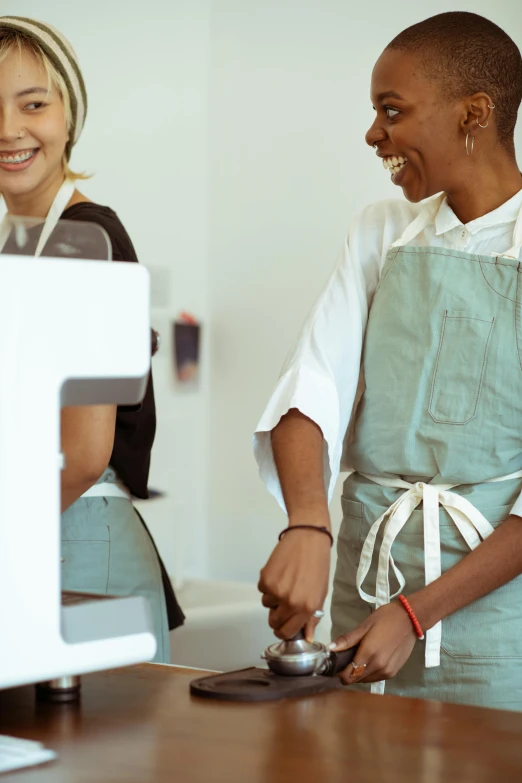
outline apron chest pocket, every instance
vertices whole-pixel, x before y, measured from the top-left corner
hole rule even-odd
[[[476,414],[486,365],[487,354],[495,318],[473,314],[463,311],[445,310],[430,398],[429,412],[434,421],[439,423],[464,424],[470,421]]]

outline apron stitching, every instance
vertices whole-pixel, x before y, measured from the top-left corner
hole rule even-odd
[[[432,249],[419,249],[403,247],[402,250],[403,253],[418,255],[437,255],[444,258],[448,258],[456,260],[460,260],[475,261],[479,259],[469,258],[469,256],[463,252],[462,254],[455,254],[451,252],[441,253],[443,252],[438,252]]]
[[[514,313],[514,327],[517,350],[519,361],[520,368],[522,369],[522,364],[521,349],[519,337],[518,333],[517,322],[518,309],[520,306],[519,294],[520,278],[520,273],[517,275],[516,298]]]
[[[487,285],[499,296],[508,300],[512,302],[516,302],[516,299],[512,299],[496,290],[487,279],[482,266],[483,263],[490,263],[486,262],[480,261],[480,267],[482,275]],[[507,266],[504,264],[494,264],[500,266]],[[508,268],[513,268],[512,266]],[[517,285],[518,287],[518,280]]]
[[[479,265],[488,264],[494,266],[501,266],[518,272],[518,268],[511,264],[502,263],[495,259],[491,259],[478,255],[475,257],[470,257],[470,255],[463,253],[460,255],[455,255],[448,253],[438,253],[434,251],[430,252],[421,250],[415,251],[414,249],[408,250],[408,248],[401,248],[402,252],[417,255],[437,255],[445,258],[449,258],[455,260],[461,260],[473,263],[479,263]],[[504,296],[498,292],[488,283],[488,285],[500,296]]]
[[[375,292],[374,297],[377,292],[386,279],[391,269],[394,265],[401,250],[400,246],[396,252],[394,256],[390,256],[390,260],[387,268],[384,273],[379,280],[378,285]],[[388,260],[386,259],[385,266]],[[389,251],[390,254],[393,251]]]
[[[448,655],[453,658],[459,658],[477,660],[483,660],[508,659],[517,660],[522,659],[522,655],[494,655],[496,656],[489,655],[469,655],[461,653],[452,653],[446,648],[442,642],[441,645],[441,649]]]
[[[491,324],[494,319],[484,319],[474,316],[469,316],[465,315],[459,316],[454,315],[456,316],[447,315],[446,317],[449,319],[454,320],[474,320],[482,322]]]
[[[107,569],[107,576],[105,592],[107,595],[108,593],[109,577],[110,573],[111,559],[111,533],[110,526],[107,526],[109,538],[108,542],[109,546],[108,566]]]
[[[431,411],[432,407],[435,387],[438,371],[440,358],[446,327],[447,315],[447,311],[446,309],[444,316],[443,324],[440,337],[439,344],[435,366],[435,371],[432,383],[429,408],[430,415],[433,415]]]
[[[479,254],[469,254],[464,251],[459,254],[449,252],[445,253],[438,252],[432,248],[430,249],[401,247],[398,251],[406,254],[425,255],[437,255],[441,257],[454,259],[455,260],[462,260],[474,263],[482,263],[503,266],[511,269],[515,269],[514,265],[496,261],[495,259],[486,257]]]
[[[495,322],[495,316],[490,322],[475,318],[469,319],[479,321],[491,324],[485,346],[480,377],[472,415],[464,421],[460,422],[455,422],[450,420],[438,419],[432,411],[433,397],[438,370],[440,355],[442,347],[447,318],[454,318],[448,315],[446,310],[437,359],[434,378],[432,384],[432,393],[430,399],[430,403],[429,412],[434,421],[438,423],[444,423],[453,425],[462,426],[472,420],[476,415],[480,393],[482,388],[488,349],[493,327]],[[467,317],[463,316],[462,319]]]

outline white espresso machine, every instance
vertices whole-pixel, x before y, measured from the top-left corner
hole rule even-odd
[[[107,263],[109,243],[105,234],[94,224],[61,224],[41,257],[24,256],[24,245],[37,228],[18,226],[6,246],[0,259],[0,689],[31,683],[51,683],[66,700],[77,690],[78,674],[151,660],[155,653],[156,645],[146,599],[139,597],[115,598],[61,592],[60,577],[60,473],[64,459],[60,451],[60,410],[62,406],[94,404],[136,404],[144,396],[151,356],[148,272],[136,263]]]

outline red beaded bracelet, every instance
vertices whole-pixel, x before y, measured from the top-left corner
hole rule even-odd
[[[414,628],[416,635],[422,641],[425,637],[419,622],[411,606],[406,598],[402,594],[398,596],[399,600],[403,606],[409,616]]]

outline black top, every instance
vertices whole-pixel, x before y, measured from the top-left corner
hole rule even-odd
[[[135,497],[148,498],[148,481],[151,453],[156,427],[156,417],[152,375],[150,374],[144,398],[141,404],[133,406],[118,406],[117,411],[114,444],[110,464]],[[61,220],[95,223],[106,231],[112,246],[112,257],[114,261],[138,262],[138,260],[130,238],[115,212],[109,208],[90,202],[83,202],[71,206],[62,213]],[[183,624],[184,616],[175,596],[170,580],[152,537],[142,518],[140,518],[157,554],[164,589],[169,629],[173,629]],[[41,225],[34,229],[29,229],[24,239],[24,247],[19,247],[15,234],[11,233],[0,253],[8,253],[16,255],[34,255],[41,232]],[[47,243],[42,252],[42,257],[56,251],[56,243],[49,248]],[[154,351],[156,339],[154,332],[151,336],[151,346]],[[58,226],[53,233],[58,242],[60,230]],[[77,249],[82,253],[81,241]],[[67,231],[62,241],[67,242]]]
[[[150,373],[145,396],[140,406],[118,406],[117,413],[114,445],[110,463],[135,497],[148,498],[148,481],[151,452],[156,430],[156,416],[152,376]],[[105,230],[111,242],[113,261],[138,262],[135,250],[125,229],[115,212],[111,209],[91,202],[83,202],[71,206],[62,213],[62,220],[96,223]],[[160,567],[165,596],[169,628],[171,630],[183,624],[184,615],[178,603],[164,565],[144,520],[139,516],[150,538],[156,552]]]
[[[156,427],[156,417],[152,375],[150,375],[144,399],[139,406],[118,406],[117,413],[114,445],[110,463],[132,494],[139,498],[148,498],[148,481],[151,453]],[[135,250],[130,238],[118,217],[112,209],[90,202],[83,202],[71,206],[62,213],[62,220],[96,223],[105,230],[111,243],[113,261],[138,262]]]

